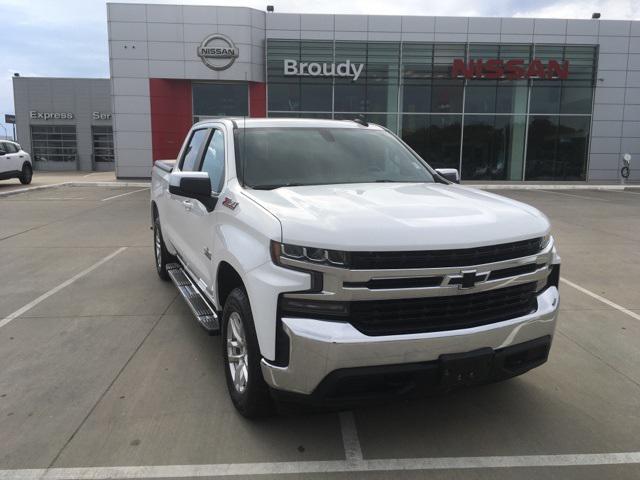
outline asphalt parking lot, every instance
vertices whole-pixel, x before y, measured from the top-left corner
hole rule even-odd
[[[83,186],[38,190],[0,199],[0,479],[35,478],[202,478],[224,476],[275,478],[286,472],[293,478],[538,479],[640,479],[640,191],[552,190],[503,190],[497,192],[536,206],[549,216],[562,260],[561,315],[548,364],[523,376],[503,383],[464,390],[449,395],[359,408],[351,412],[296,414],[250,423],[236,414],[228,397],[221,363],[220,338],[205,335],[172,285],[162,282],[155,273],[149,226],[148,189]]]

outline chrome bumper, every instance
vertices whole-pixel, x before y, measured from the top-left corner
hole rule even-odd
[[[436,360],[443,354],[466,352],[485,347],[500,349],[545,336],[552,336],[555,328],[559,304],[558,289],[550,287],[537,297],[538,307],[535,313],[509,320],[467,329],[418,334],[367,337],[348,323],[334,322],[304,318],[283,318],[283,327],[290,340],[289,366],[283,367],[275,366],[263,359],[261,366],[265,380],[272,388],[307,395],[311,394],[324,378],[334,370],[345,368],[403,364]]]

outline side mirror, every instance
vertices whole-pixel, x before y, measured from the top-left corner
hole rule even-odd
[[[209,212],[213,210],[217,202],[217,198],[212,196],[211,183],[208,172],[175,172],[170,174],[169,179],[169,192],[172,194],[197,200],[204,205]]]
[[[458,170],[453,168],[440,168],[436,169],[436,171],[439,175],[448,180],[454,183],[460,183],[460,178]]]
[[[0,156],[3,156],[7,154],[7,153],[4,149],[0,149]]]

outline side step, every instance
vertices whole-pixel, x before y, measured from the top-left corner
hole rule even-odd
[[[220,335],[220,323],[217,315],[206,300],[203,297],[199,290],[184,271],[181,265],[174,263],[166,265],[167,272],[202,327],[211,335]]]

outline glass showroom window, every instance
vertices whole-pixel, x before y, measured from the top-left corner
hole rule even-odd
[[[596,48],[589,46],[565,46],[543,45],[536,47],[536,57],[545,62],[550,59],[560,59],[570,61],[570,74],[567,80],[532,80],[528,133],[525,180],[586,180],[589,133],[592,111],[593,87],[595,80]]]
[[[534,115],[529,117],[528,147],[525,179],[530,180],[586,180],[586,170],[590,120],[590,116],[557,116]]]
[[[198,121],[208,117],[223,116],[248,116],[248,85],[244,83],[196,83],[194,82],[192,86],[193,104],[193,113],[196,118],[194,120]]]
[[[31,129],[32,155],[35,162],[43,163],[46,162],[76,162],[77,158],[77,144],[76,129],[75,125],[32,125]]]
[[[400,50],[399,42],[335,42],[335,62],[340,63],[349,60],[353,63],[364,63],[363,71],[357,81],[347,78],[336,77],[335,81],[334,94],[334,110],[336,118],[352,118],[363,112],[366,120],[378,122],[397,133],[398,91],[399,78],[398,77]]]
[[[306,62],[333,63],[333,41],[306,41],[268,40],[268,57],[267,61],[268,89],[268,104],[269,116],[289,116],[316,117],[320,116],[331,118],[333,79],[329,77],[314,77],[284,76],[284,61],[288,59],[300,62]],[[286,112],[305,112],[305,115],[286,114]]]
[[[462,177],[471,180],[521,180],[523,172],[524,143],[526,124],[526,115],[471,115],[464,114],[464,137],[462,155]]]
[[[462,152],[462,178],[472,180],[522,180],[523,174],[526,130],[526,117],[529,87],[526,80],[498,79],[467,80],[465,95],[464,138]],[[468,58],[478,60],[499,59],[504,62],[514,59],[521,59],[527,64],[531,58],[531,47],[527,45],[480,45],[469,45]]]
[[[459,168],[461,133],[461,115],[415,115],[407,114],[402,117],[402,138],[424,159],[434,168]]]

